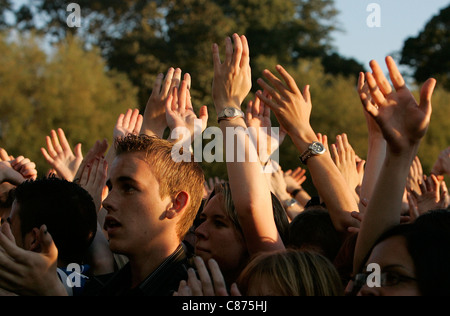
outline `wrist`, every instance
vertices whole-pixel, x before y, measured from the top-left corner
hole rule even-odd
[[[293,199],[294,198],[299,194],[299,193],[303,191],[304,190],[300,187],[298,188],[297,188],[293,190],[290,192],[288,191]]]
[[[241,102],[238,101],[240,100],[234,100],[230,98],[231,99],[226,98],[228,99],[214,99],[214,103],[216,110],[217,114],[218,114],[224,110],[226,108],[234,108],[240,110],[241,110]]]
[[[318,140],[317,136],[312,129],[313,128],[309,128],[304,131],[297,131],[289,134],[292,140],[300,152],[303,152],[308,149],[308,148],[313,142],[317,142]]]

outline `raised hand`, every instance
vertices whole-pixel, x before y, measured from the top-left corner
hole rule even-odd
[[[273,153],[277,150],[284,140],[287,132],[281,127],[278,133],[273,133],[271,118],[271,111],[269,107],[256,96],[255,100],[249,101],[246,111],[246,123],[249,128],[254,128],[256,133],[255,137],[256,139],[257,151],[260,157],[261,162],[264,163],[268,161]],[[266,93],[267,98],[271,97]]]
[[[108,192],[106,185],[108,162],[103,158],[96,158],[93,162],[89,163],[84,169],[81,175],[80,186],[84,188],[92,197],[96,206],[97,213],[101,210],[103,201],[106,197]]]
[[[179,90],[175,87],[169,95],[166,101],[165,107],[166,111],[166,120],[171,132],[178,128],[186,128],[189,132],[192,142],[194,137],[195,127],[195,120],[200,119],[201,121],[201,133],[206,129],[208,120],[208,111],[206,106],[201,106],[199,117],[195,114],[192,104],[189,88],[190,80],[184,79]],[[187,75],[190,78],[189,74],[186,74],[185,79]]]
[[[446,148],[448,149],[443,150],[440,154],[433,167],[431,173],[437,175],[437,176],[446,175],[450,175],[450,147]]]
[[[159,74],[156,78],[152,92],[145,109],[143,117],[143,124],[141,130],[141,134],[145,134],[151,136],[157,136],[161,139],[167,126],[165,111],[165,105],[170,93],[174,87],[179,87],[181,80],[182,71],[179,69],[170,68],[164,78],[164,74]],[[190,87],[190,77],[185,76],[185,80],[189,80],[188,87]]]
[[[305,86],[303,94],[299,89],[294,79],[282,66],[278,65],[276,69],[282,77],[283,81],[278,78],[268,70],[264,70],[263,75],[269,81],[270,85],[260,78],[257,81],[266,93],[257,92],[257,96],[267,105],[271,108],[279,122],[290,136],[297,136],[302,139],[317,141],[316,135],[310,125],[310,117],[312,109],[311,94],[310,96],[309,86]],[[266,97],[267,93],[271,98]]]
[[[15,158],[7,153],[5,149],[0,148],[0,183],[8,182],[14,185],[18,185],[23,182],[27,180],[36,180],[37,176],[36,164],[29,159],[22,156]]]
[[[44,224],[36,233],[36,237],[41,249],[40,253],[24,250],[17,246],[8,223],[1,225],[0,240],[0,260],[2,269],[0,269],[0,287],[8,291],[21,295],[29,296],[31,295],[46,296],[67,296],[67,292],[58,277],[57,270],[58,251],[48,230]]]
[[[394,88],[393,89],[384,75],[380,67],[375,60],[370,63],[373,73],[368,72],[366,75],[367,82],[373,102],[368,102],[364,104],[366,110],[375,120],[379,126],[382,133],[388,144],[389,149],[395,154],[401,154],[413,148],[416,149],[427,130],[429,125],[432,110],[431,99],[436,83],[436,79],[429,79],[423,86],[420,95],[420,102],[418,103],[408,88],[392,57],[387,57],[386,62]]]
[[[197,276],[195,272],[192,268],[188,270],[188,281],[181,281],[179,287],[178,291],[174,293],[174,296],[229,296],[223,276],[219,266],[213,258],[208,261],[208,267],[211,272],[211,276],[202,258],[200,257],[195,257],[194,260],[200,280]],[[236,284],[231,285],[231,296],[242,296]]]
[[[336,144],[331,144],[331,149],[332,157],[336,165],[344,177],[347,183],[353,191],[359,186],[361,181],[360,176],[358,172],[356,160],[356,154],[349,142],[346,134],[345,133],[336,137]]]
[[[439,209],[446,209],[448,206],[448,190],[445,182],[443,180],[442,182],[434,175],[432,175],[426,179],[419,182],[418,183],[419,190],[408,190],[408,201],[410,209],[410,215],[414,220],[421,215],[432,210]]]
[[[103,158],[108,148],[108,143],[106,139],[105,139],[102,141],[97,140],[93,147],[92,147],[86,155],[81,164],[75,177],[75,180],[79,185],[85,169],[87,168],[90,169],[93,163],[96,159],[99,160]]]
[[[421,189],[420,186],[424,178],[424,176],[422,166],[420,160],[418,156],[416,156],[411,165],[409,174],[407,180],[406,189],[414,191],[419,193]]]
[[[251,74],[249,48],[246,36],[240,36],[234,33],[233,37],[234,45],[234,51],[231,38],[226,37],[226,48],[225,61],[221,63],[219,52],[219,48],[217,44],[213,44],[214,77],[213,86],[213,97],[217,113],[219,113],[226,107],[233,107],[240,110],[242,103],[250,91],[251,87]]]
[[[68,181],[73,181],[76,173],[83,159],[81,148],[81,144],[77,144],[74,148],[74,153],[72,150],[68,142],[64,132],[60,127],[57,131],[51,130],[51,136],[46,136],[47,150],[43,147],[41,148],[41,152],[46,160],[59,176]]]
[[[291,169],[287,170],[284,174],[284,178],[287,186],[286,190],[287,189],[288,193],[292,194],[292,192],[298,189],[302,189],[302,185],[306,180],[308,178],[304,175],[306,174],[306,170],[301,168],[300,166],[293,171]]]
[[[0,161],[10,161],[15,159],[15,157],[11,155],[10,156],[4,148],[0,148]]]
[[[139,110],[137,109],[133,110],[129,108],[125,114],[123,113],[119,115],[113,134],[114,139],[121,137],[125,137],[129,134],[139,135],[143,122],[143,116],[139,114]]]
[[[38,177],[37,176],[36,164],[29,159],[22,156],[20,156],[9,162],[10,163],[12,168],[19,173],[27,180],[34,180]]]

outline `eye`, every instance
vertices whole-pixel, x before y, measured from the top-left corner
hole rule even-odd
[[[127,184],[123,184],[122,187],[122,191],[125,193],[132,193],[137,190],[136,189],[136,188],[131,185]]]
[[[397,273],[393,272],[386,272],[382,274],[382,281],[383,285],[387,286],[391,286],[396,285],[400,282],[401,278]]]
[[[223,228],[228,226],[223,222],[220,220],[215,220],[214,223],[215,226],[219,228]]]

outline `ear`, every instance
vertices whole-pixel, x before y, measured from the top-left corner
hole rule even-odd
[[[172,219],[182,214],[185,209],[186,209],[190,202],[190,197],[188,193],[184,191],[181,191],[173,198],[171,203],[166,211],[166,218],[171,219]]]
[[[41,244],[39,236],[40,232],[40,229],[38,228],[34,228],[32,231],[25,236],[25,239],[27,250],[29,250],[33,252],[40,253],[41,251]]]

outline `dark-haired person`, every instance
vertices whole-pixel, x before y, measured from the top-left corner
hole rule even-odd
[[[8,236],[10,241],[15,243],[18,248],[35,253],[42,253],[48,245],[43,245],[42,232],[42,227],[45,226],[45,235],[50,233],[58,252],[57,261],[58,272],[61,281],[70,295],[79,294],[84,284],[85,278],[79,275],[79,283],[70,285],[67,281],[72,272],[65,269],[75,263],[79,269],[72,270],[80,274],[89,248],[97,232],[97,222],[95,204],[88,192],[75,183],[53,177],[40,179],[33,181],[26,181],[16,187],[10,215],[7,220],[7,224],[2,225],[2,238]],[[5,245],[3,240],[1,247],[8,251],[9,256],[13,258],[17,264],[15,268],[21,269],[19,263],[21,261],[20,252],[10,252],[10,245]],[[20,294],[31,294],[23,291],[19,286],[14,286],[14,282],[9,282],[7,290]],[[10,266],[6,258],[2,256],[0,264],[5,272],[9,271]]]
[[[362,83],[365,77],[368,89],[362,89],[361,96],[365,109],[378,125],[387,143],[386,153],[377,182],[363,219],[356,243],[354,263],[357,285],[363,286],[359,294],[382,296],[423,295],[438,294],[424,285],[430,280],[424,274],[418,258],[426,258],[426,269],[443,271],[437,267],[444,262],[448,267],[448,231],[427,225],[421,225],[422,220],[418,220],[419,224],[400,226],[401,206],[407,178],[412,161],[416,157],[421,140],[425,135],[429,126],[432,110],[431,100],[436,83],[435,79],[430,79],[422,86],[419,103],[407,87],[392,57],[387,57],[386,62],[393,85],[392,87],[376,61],[370,63],[373,72],[359,75]],[[377,264],[380,269],[380,285],[370,288],[365,273],[370,264]],[[449,280],[450,273],[446,272],[435,277],[435,281]],[[442,254],[442,258],[430,255],[430,251]],[[447,289],[439,295],[449,295]]]

